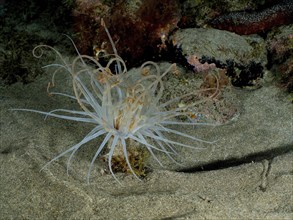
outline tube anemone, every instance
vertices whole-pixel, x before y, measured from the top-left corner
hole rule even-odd
[[[74,154],[85,144],[100,137],[103,137],[102,141],[96,151],[90,163],[87,175],[87,182],[89,183],[92,168],[96,159],[101,155],[102,151],[107,151],[108,168],[113,177],[119,182],[112,168],[112,160],[116,151],[121,152],[131,173],[140,180],[129,160],[129,148],[128,144],[130,140],[138,143],[142,148],[146,149],[159,165],[164,166],[156,155],[156,150],[166,154],[169,159],[178,164],[175,158],[178,154],[175,148],[177,146],[188,148],[198,149],[197,147],[176,141],[178,139],[169,139],[166,135],[167,133],[196,141],[208,143],[213,143],[170,128],[173,125],[187,126],[202,125],[210,125],[206,123],[190,122],[177,121],[178,116],[188,116],[189,112],[185,110],[192,106],[190,104],[183,107],[171,108],[174,103],[178,103],[183,97],[194,95],[194,93],[187,94],[162,103],[161,99],[164,91],[164,86],[163,79],[167,74],[171,72],[176,65],[173,64],[161,74],[158,65],[153,62],[149,61],[143,64],[140,69],[141,75],[140,79],[133,80],[129,75],[124,61],[118,55],[111,37],[105,26],[105,28],[113,48],[114,54],[109,55],[109,60],[107,64],[103,66],[99,61],[92,57],[80,54],[74,59],[72,63],[67,63],[60,53],[55,49],[46,45],[37,46],[32,53],[39,58],[43,55],[43,49],[50,49],[56,52],[62,63],[49,65],[45,67],[57,67],[53,75],[51,85],[55,84],[55,75],[60,71],[65,71],[69,73],[72,79],[73,95],[56,92],[49,93],[53,95],[63,96],[75,100],[81,108],[81,110],[56,109],[49,112],[45,112],[31,109],[14,109],[17,110],[33,112],[42,114],[46,117],[54,117],[74,121],[93,124],[94,126],[90,132],[78,143],[58,155],[46,164],[42,169],[66,154],[70,154],[67,163],[67,173]],[[115,75],[110,71],[113,66],[117,69]],[[90,67],[85,63],[90,63],[94,64],[95,68]]]

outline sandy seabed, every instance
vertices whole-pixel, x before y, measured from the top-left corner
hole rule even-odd
[[[47,111],[61,107],[65,108],[74,105],[71,101],[48,96],[46,92],[46,84],[49,80],[50,76],[42,76],[33,83],[26,85],[17,84],[0,88],[0,117],[1,135],[0,158],[1,167],[0,190],[0,219],[275,219],[293,219],[293,169],[292,154],[293,144],[292,105],[278,88],[268,85],[254,91],[238,91],[243,108],[237,120],[209,131],[205,128],[189,128],[189,133],[219,140],[214,146],[209,146],[206,151],[201,152],[182,149],[182,153],[190,172],[178,172],[178,167],[171,165],[165,170],[156,165],[142,182],[129,175],[117,174],[123,185],[119,185],[109,174],[104,174],[98,169],[93,171],[90,185],[85,180],[88,166],[95,148],[94,143],[82,148],[74,158],[68,177],[66,173],[66,156],[40,172],[43,165],[59,153],[76,143],[89,131],[90,126],[52,118],[44,121],[43,116],[34,113],[11,111],[10,108],[32,108]],[[221,168],[199,171],[193,167],[205,166],[220,161],[225,165]],[[237,161],[229,166],[227,161]],[[150,160],[150,166],[154,161]]]

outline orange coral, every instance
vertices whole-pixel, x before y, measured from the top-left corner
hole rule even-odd
[[[209,89],[211,88],[215,88],[217,89],[216,92],[212,90],[208,90],[203,92],[203,94],[208,96],[213,95],[213,97],[217,97],[220,93],[223,88],[229,85],[230,85],[230,81],[229,77],[226,76],[226,70],[224,69],[217,69],[217,70],[206,72],[204,73],[203,78],[203,83],[201,84],[201,88]]]

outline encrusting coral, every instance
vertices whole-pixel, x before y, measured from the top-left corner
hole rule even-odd
[[[164,166],[156,155],[155,151],[163,152],[171,161],[180,164],[175,158],[179,155],[175,146],[187,148],[198,149],[198,147],[183,143],[175,139],[169,139],[167,135],[178,136],[195,141],[207,143],[213,143],[213,141],[207,141],[169,127],[173,125],[177,126],[214,125],[208,123],[195,121],[191,122],[176,120],[181,116],[188,116],[189,112],[185,110],[199,102],[183,106],[178,106],[175,108],[171,108],[175,103],[179,103],[181,99],[194,95],[196,91],[161,103],[161,98],[163,94],[164,88],[163,78],[175,69],[175,64],[170,65],[170,67],[161,74],[158,65],[153,62],[149,61],[142,64],[140,78],[134,80],[128,72],[125,63],[118,54],[114,43],[102,19],[102,24],[107,34],[113,49],[114,54],[105,54],[109,60],[105,66],[101,65],[98,60],[87,55],[81,55],[77,49],[78,56],[74,59],[72,63],[67,63],[60,53],[55,49],[46,45],[41,45],[36,47],[32,53],[39,58],[43,55],[45,49],[53,50],[58,56],[62,62],[61,64],[51,64],[45,67],[56,67],[49,89],[55,84],[54,79],[56,74],[61,71],[68,72],[72,78],[73,89],[74,95],[56,92],[50,92],[51,95],[56,95],[66,97],[76,101],[82,109],[80,110],[55,109],[49,112],[45,112],[31,109],[15,109],[43,114],[47,117],[53,117],[80,122],[88,123],[94,125],[93,129],[78,143],[56,156],[43,167],[44,168],[61,157],[70,153],[67,163],[67,171],[68,173],[71,161],[76,152],[85,144],[99,137],[104,137],[90,163],[87,175],[87,182],[89,182],[92,168],[96,159],[101,156],[105,157],[108,164],[109,171],[118,182],[119,181],[113,172],[118,171],[129,172],[139,179],[139,176],[144,175],[144,171],[141,165],[145,157],[144,151],[151,155],[159,165]],[[217,93],[217,87],[207,89]],[[111,69],[115,69],[115,73],[111,73]],[[138,149],[143,149],[140,154]],[[201,101],[204,102],[206,98]]]
[[[222,89],[227,86],[230,85],[230,80],[226,75],[226,71],[228,70],[221,68],[217,68],[215,63],[213,63],[201,62],[199,58],[195,55],[191,55],[187,57],[187,62],[192,66],[195,73],[199,73],[203,75],[203,82],[200,87],[203,88],[218,88],[216,94],[215,92],[210,90],[204,91],[203,90],[203,95],[208,96],[209,96],[214,93],[214,97],[218,96]]]

